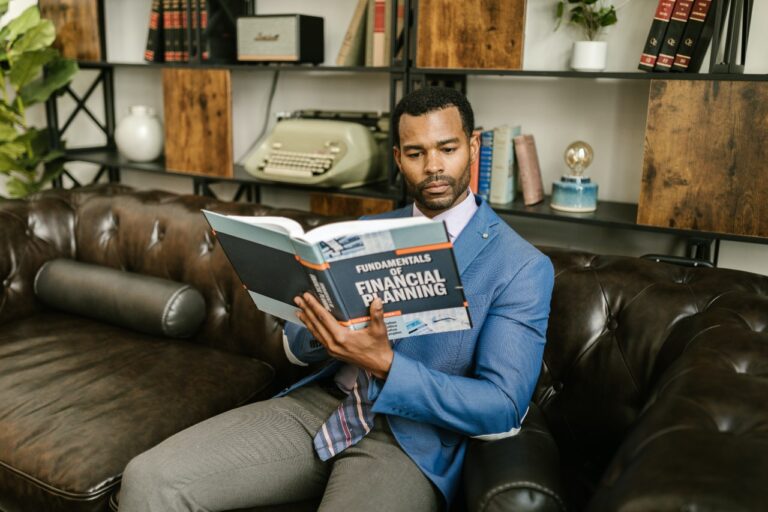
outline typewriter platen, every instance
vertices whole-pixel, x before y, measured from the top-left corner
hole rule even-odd
[[[243,163],[246,170],[258,178],[271,181],[315,185],[319,187],[349,188],[386,179],[385,150],[388,134],[389,118],[375,112],[344,112],[309,110],[303,110],[279,117],[273,130],[259,146],[246,157]]]

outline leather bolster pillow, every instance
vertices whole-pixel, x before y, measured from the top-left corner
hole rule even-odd
[[[66,259],[56,259],[45,263],[37,273],[34,284],[35,293],[42,302],[57,309],[149,334],[180,338],[193,336],[205,318],[205,302],[200,292],[189,285],[164,279]]]

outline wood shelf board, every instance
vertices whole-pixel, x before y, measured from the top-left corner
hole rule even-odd
[[[151,162],[132,162],[119,155],[117,151],[108,149],[100,150],[82,150],[72,149],[67,151],[66,160],[72,162],[85,162],[113,168],[124,169],[196,179],[212,183],[217,182],[227,182],[305,191],[323,192],[397,200],[400,196],[399,191],[391,188],[384,182],[346,189],[334,188],[324,188],[263,180],[257,178],[248,173],[242,165],[235,164],[232,177],[225,177],[213,176],[167,169],[163,157]]]

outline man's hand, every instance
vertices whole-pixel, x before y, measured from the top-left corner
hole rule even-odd
[[[368,370],[377,378],[385,379],[391,366],[394,354],[388,339],[384,322],[383,307],[380,299],[376,296],[370,306],[370,312],[371,319],[367,328],[359,331],[353,331],[341,326],[335,318],[309,293],[305,293],[300,297],[295,297],[294,301],[301,310],[297,315],[311,333],[325,348],[332,357],[358,366]]]

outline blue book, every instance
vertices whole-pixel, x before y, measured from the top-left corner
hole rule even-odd
[[[382,300],[388,336],[391,340],[409,336],[467,329],[472,326],[451,243],[444,224],[424,217],[348,221],[327,224],[305,232],[299,222],[283,217],[254,216],[248,217],[224,215],[202,210],[223,250],[253,301],[260,310],[291,322],[299,323],[293,298],[306,292],[311,292],[342,326],[356,331],[368,325],[370,304],[377,295]]]
[[[493,150],[494,134],[494,130],[486,130],[481,133],[478,179],[478,195],[487,201],[490,195]]]

